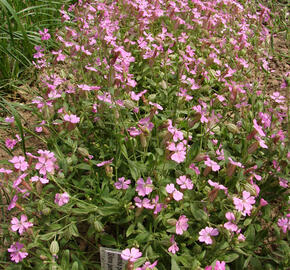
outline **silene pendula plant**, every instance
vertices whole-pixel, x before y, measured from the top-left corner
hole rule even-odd
[[[15,263],[22,269],[101,269],[100,246],[119,249],[128,269],[263,269],[283,269],[289,265],[289,239],[290,217],[288,199],[290,153],[286,125],[288,120],[286,96],[279,89],[271,94],[266,87],[266,77],[273,71],[269,65],[270,53],[268,49],[272,24],[272,14],[268,8],[253,1],[219,0],[186,0],[157,1],[141,0],[106,1],[80,0],[59,10],[63,26],[53,33],[46,29],[40,29],[42,44],[35,47],[34,66],[38,75],[35,94],[30,103],[37,119],[30,133],[25,132],[21,142],[17,137],[17,115],[7,115],[2,124],[16,134],[4,140],[12,155],[0,169],[1,185],[8,203],[3,209],[7,214],[0,236],[3,240],[0,265],[7,269],[15,269]],[[40,141],[33,148],[20,153],[14,150],[27,143],[32,135]],[[56,42],[52,50],[46,47],[51,38]],[[286,88],[288,80],[281,87]],[[280,74],[287,78],[290,74]]]

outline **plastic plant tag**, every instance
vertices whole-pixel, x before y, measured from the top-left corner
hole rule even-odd
[[[101,269],[104,270],[121,270],[125,269],[126,261],[122,260],[121,255],[121,251],[119,250],[109,248],[101,247],[100,248]]]

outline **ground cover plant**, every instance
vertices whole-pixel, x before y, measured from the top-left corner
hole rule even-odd
[[[13,132],[5,142],[5,148],[12,156],[1,164],[1,183],[4,220],[1,235],[5,250],[0,256],[0,265],[7,269],[100,269],[99,247],[104,246],[122,250],[122,258],[127,262],[126,269],[208,269],[286,269],[289,264],[289,171],[290,155],[287,132],[289,100],[285,93],[289,83],[289,73],[284,74],[278,90],[268,92],[266,80],[273,71],[269,65],[271,43],[270,32],[273,23],[269,8],[246,1],[221,0],[163,1],[129,0],[117,1],[80,1],[61,10],[63,27],[54,34],[58,46],[53,51],[44,46],[53,33],[43,29],[40,33],[43,44],[35,47],[34,64],[38,74],[37,93],[27,105],[37,118],[33,130],[23,127],[20,112],[7,102],[3,101],[10,114],[3,118],[2,125]],[[27,143],[33,136],[42,143],[28,151]]]
[[[8,92],[8,88],[16,85],[19,86],[22,73],[27,72],[27,68],[31,66],[32,56],[34,52],[34,46],[41,44],[41,39],[38,33],[39,30],[48,29],[54,32],[56,28],[61,27],[61,18],[58,16],[61,6],[73,2],[69,0],[56,0],[52,1],[44,0],[37,0],[23,1],[17,0],[13,1],[5,0],[1,0],[0,3],[0,65],[0,88],[2,88]],[[46,45],[53,46],[54,42],[53,35],[52,38]]]

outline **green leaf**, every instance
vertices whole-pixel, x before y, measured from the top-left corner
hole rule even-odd
[[[171,260],[171,270],[180,270],[180,269],[176,261],[172,255]]]
[[[131,224],[128,228],[126,232],[126,237],[129,237],[133,232],[135,228],[135,224]]]
[[[67,269],[69,268],[70,256],[70,252],[67,248],[67,250],[64,250],[62,255],[61,258],[61,266],[63,269]]]
[[[117,200],[113,198],[109,197],[101,197],[102,200],[110,204],[116,205],[120,204],[120,201]]]
[[[108,234],[103,234],[102,236],[101,234],[100,240],[101,244],[107,247],[108,246],[115,246],[117,244],[115,239],[112,235]]]
[[[77,164],[75,167],[75,168],[85,170],[91,170],[91,166],[89,164],[85,163],[79,163],[81,164]]]
[[[74,223],[69,226],[69,231],[72,236],[78,237],[79,235],[78,229],[77,228],[75,224]]]
[[[116,214],[120,214],[120,208],[115,206],[105,206],[103,207],[99,207],[97,211],[101,216],[107,216]]]
[[[239,254],[235,253],[230,253],[232,254],[227,254],[221,257],[221,261],[225,261],[227,263],[233,262],[235,260],[239,257]]]

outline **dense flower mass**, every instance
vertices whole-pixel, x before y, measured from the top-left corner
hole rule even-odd
[[[269,42],[276,43],[275,29],[276,15],[256,1],[216,0],[121,0],[85,1],[79,0],[60,9],[60,27],[55,31],[49,28],[41,29],[33,58],[37,75],[33,87],[31,101],[26,104],[34,115],[28,123],[24,123],[17,110],[11,110],[12,115],[4,116],[2,125],[10,134],[2,140],[2,145],[11,157],[1,163],[0,180],[2,204],[9,212],[3,228],[5,253],[0,255],[0,262],[11,260],[26,269],[40,265],[60,269],[104,269],[116,260],[128,270],[167,269],[206,269],[217,270],[268,267],[272,269],[283,269],[289,265],[287,244],[290,218],[288,199],[290,152],[287,147],[289,142],[286,129],[288,118],[286,89],[289,85],[289,73],[281,74],[281,91],[268,85],[273,72],[273,65]]]

